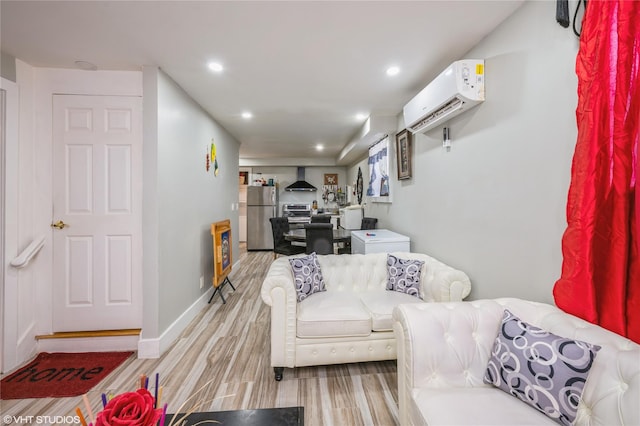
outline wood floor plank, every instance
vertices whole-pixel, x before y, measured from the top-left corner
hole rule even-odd
[[[230,277],[236,291],[227,285],[224,290],[226,304],[217,296],[186,328],[177,340],[159,359],[141,360],[131,356],[88,394],[94,411],[100,410],[100,392],[120,393],[134,390],[141,374],[154,375],[159,372],[163,388],[163,401],[169,404],[169,411],[196,409],[202,411],[305,406],[305,426],[357,426],[361,425],[390,426],[398,424],[396,362],[389,361],[285,369],[284,379],[276,383],[270,363],[270,308],[261,301],[260,287],[273,257],[271,252],[244,252]],[[0,411],[3,415],[18,416],[59,416],[74,415],[75,408],[82,405],[82,397],[70,398],[50,398],[0,401]],[[193,395],[185,406],[180,406]]]

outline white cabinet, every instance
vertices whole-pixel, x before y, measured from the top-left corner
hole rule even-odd
[[[239,190],[239,203],[247,203],[247,191],[248,186],[246,185],[240,185]]]
[[[243,216],[239,216],[239,237],[238,241],[242,242],[246,242],[247,240],[247,217],[248,216],[244,215]]]
[[[410,237],[384,229],[373,229],[371,230],[357,230],[351,232],[351,245],[353,254],[381,253],[400,252],[410,252]]]
[[[247,238],[247,185],[240,185],[239,192],[239,203],[238,207],[239,221],[239,229],[238,242],[246,242]]]

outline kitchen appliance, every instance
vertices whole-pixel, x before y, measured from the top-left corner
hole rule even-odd
[[[283,204],[282,211],[282,215],[288,218],[289,224],[292,229],[304,227],[304,224],[311,222],[311,217],[312,207],[310,204],[302,203],[289,203]]]
[[[363,210],[361,206],[357,205],[355,206],[350,206],[340,209],[339,208],[340,222],[340,227],[345,229],[358,230],[361,228],[361,224],[363,215]]]
[[[309,183],[305,179],[305,167],[297,167],[297,180],[293,183],[285,188],[285,191],[316,191],[317,189],[316,187]]]
[[[351,254],[381,253],[402,252],[410,252],[410,237],[384,229],[373,229],[371,230],[359,230],[351,232]]]
[[[247,250],[273,250],[273,238],[271,226],[269,219],[277,216],[278,200],[277,188],[273,186],[247,186]]]

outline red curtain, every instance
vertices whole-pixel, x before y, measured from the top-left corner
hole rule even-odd
[[[636,182],[638,175],[638,140],[640,116],[640,1],[604,1],[590,0],[585,13],[576,65],[578,80],[578,100],[577,115],[578,135],[573,161],[567,208],[568,225],[562,240],[563,257],[562,276],[555,284],[553,293],[557,306],[568,312],[640,343],[640,267],[638,243],[639,234],[637,225]]]

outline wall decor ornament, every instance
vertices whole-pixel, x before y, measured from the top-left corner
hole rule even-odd
[[[355,192],[356,190],[357,203],[360,204],[362,203],[363,189],[363,177],[362,172],[360,166],[358,169]]]
[[[338,185],[338,174],[324,174],[324,185]]]
[[[411,145],[411,133],[406,129],[396,135],[396,148],[397,168],[398,180],[410,179],[412,176],[412,168]]]
[[[216,148],[213,137],[211,140],[211,161],[213,164],[214,172],[214,176],[218,176],[219,171],[218,160],[217,162]]]

